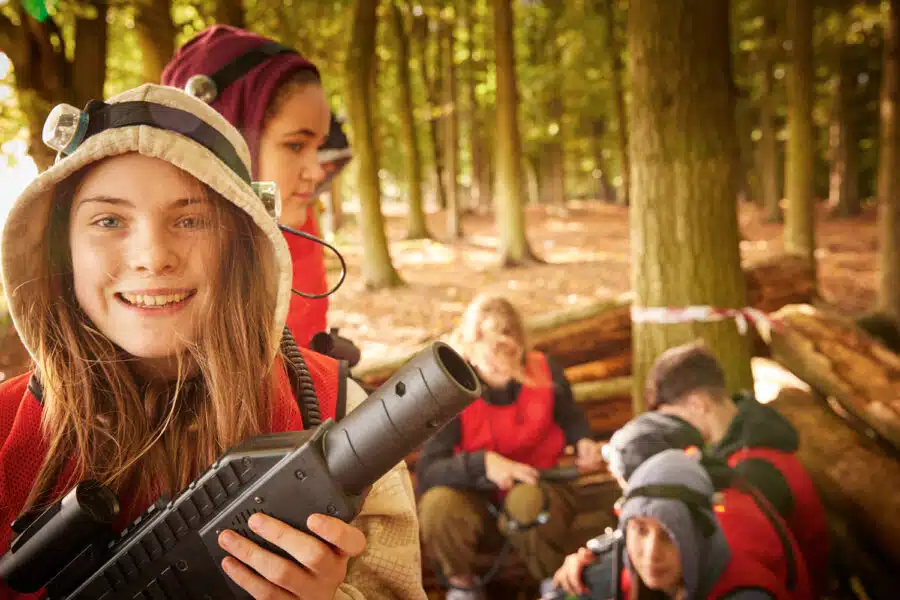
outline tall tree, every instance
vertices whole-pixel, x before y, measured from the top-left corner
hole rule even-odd
[[[172,20],[172,0],[135,0],[134,28],[143,60],[143,77],[146,82],[159,82],[163,68],[172,57],[175,50],[175,26]]]
[[[815,147],[813,115],[813,55],[812,50],[813,0],[787,0],[787,31],[790,42],[790,66],[787,79],[789,138],[787,144],[786,189],[787,200],[785,213],[784,236],[785,249],[788,253],[802,257],[815,267],[814,196],[814,157]]]
[[[480,109],[477,92],[479,64],[475,57],[476,39],[475,13],[474,8],[475,3],[469,0],[459,0],[460,10],[461,27],[466,33],[466,93],[467,98],[465,119],[467,123],[469,155],[470,159],[470,196],[471,201],[470,205],[481,206],[488,203],[489,189],[489,178],[485,172],[485,155],[481,126]]]
[[[858,216],[862,210],[858,184],[858,149],[859,143],[856,132],[855,95],[854,90],[857,78],[856,68],[853,62],[853,46],[846,40],[851,18],[850,14],[853,4],[850,0],[845,0],[840,6],[843,13],[840,18],[838,47],[836,53],[836,67],[831,83],[833,94],[832,116],[829,131],[830,172],[829,177],[829,205],[832,216]]]
[[[779,159],[776,119],[776,104],[773,96],[775,83],[774,72],[777,50],[779,43],[776,16],[776,3],[780,0],[763,0],[763,23],[761,59],[761,87],[759,97],[760,125],[759,158],[760,185],[766,218],[770,222],[780,222],[782,218],[780,202],[781,198],[779,182]]]
[[[92,0],[81,5],[77,13],[63,15],[74,20],[74,41],[78,51],[69,48],[56,17],[52,16],[39,20],[26,11],[22,2],[13,3],[17,25],[8,17],[0,13],[0,46],[12,63],[15,75],[17,104],[25,117],[29,133],[28,152],[41,171],[53,164],[54,152],[42,143],[42,130],[47,114],[58,103],[66,102],[81,107],[90,99],[103,97],[103,88],[106,77],[107,3],[103,0]],[[73,8],[67,5],[66,10]]]
[[[879,283],[877,304],[881,311],[900,319],[900,121],[897,116],[900,109],[900,0],[891,0],[884,30],[884,47],[880,113],[881,124],[879,162],[877,176],[877,191],[879,207]]]
[[[501,263],[506,266],[520,265],[536,259],[526,239],[521,142],[518,121],[518,98],[513,31],[513,13],[512,0],[493,0],[496,73],[497,78],[495,156],[496,171],[495,182],[496,219],[499,232]]]
[[[406,174],[408,189],[408,206],[407,239],[420,239],[429,237],[424,210],[422,161],[415,118],[410,66],[410,45],[403,14],[398,0],[391,0],[390,5],[391,21],[397,46],[397,63],[399,84],[397,89],[398,99],[398,109],[401,133],[408,166]]]
[[[616,0],[603,0],[605,5],[607,29],[606,33],[607,41],[607,50],[611,63],[611,80],[612,92],[615,104],[618,149],[620,156],[620,175],[622,182],[620,193],[617,197],[621,204],[628,205],[630,201],[631,179],[631,169],[628,138],[628,124],[622,73],[623,69],[621,51],[617,36],[617,28],[615,24],[615,8]]]
[[[437,202],[442,209],[447,207],[447,194],[444,182],[444,153],[440,141],[440,120],[443,114],[441,103],[440,92],[442,85],[442,73],[439,60],[429,61],[429,42],[433,40],[435,46],[438,46],[438,29],[434,27],[434,35],[431,35],[430,18],[424,10],[414,18],[412,32],[415,40],[421,77],[425,87],[428,121],[428,131],[433,153],[434,176]],[[434,56],[439,59],[440,53],[438,49]]]
[[[366,287],[372,289],[392,287],[402,283],[392,264],[385,232],[384,219],[381,210],[381,197],[379,177],[379,161],[373,110],[375,103],[377,0],[354,0],[351,32],[347,53],[346,76],[347,96],[352,138],[358,163],[358,179],[357,186],[360,199],[360,232],[363,250],[362,272]]]
[[[735,195],[736,148],[735,103],[730,67],[728,3],[717,0],[630,0],[628,20],[628,49],[633,113],[642,117],[628,121],[633,180],[631,214],[632,284],[636,307],[682,307],[701,304],[717,307],[744,307],[747,293],[740,263]],[[667,348],[702,337],[722,363],[730,390],[751,385],[748,344],[731,321],[714,323],[659,324],[636,322],[633,329],[635,411],[643,410],[643,381],[652,362]]]
[[[447,197],[447,235],[452,238],[462,237],[460,197],[458,186],[458,175],[460,162],[459,141],[460,134],[459,103],[457,79],[457,69],[455,63],[455,12],[452,5],[441,11],[438,34],[440,57],[439,65],[443,72],[444,85],[442,90],[444,111],[442,140],[444,145],[445,165],[445,186]]]

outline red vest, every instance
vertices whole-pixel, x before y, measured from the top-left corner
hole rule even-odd
[[[725,570],[719,577],[705,598],[695,600],[718,600],[727,598],[729,594],[742,589],[758,589],[766,591],[773,596],[775,600],[796,600],[796,596],[790,594],[770,571],[748,557],[732,551],[729,562]],[[627,568],[623,568],[621,576],[622,598],[629,598],[631,589],[630,572]]]
[[[328,292],[323,245],[287,232],[284,232],[291,256],[293,268],[292,288],[308,294]],[[292,293],[286,323],[299,347],[308,347],[312,337],[317,333],[327,329],[328,298],[308,299]],[[310,206],[307,215],[307,221],[299,230],[319,237],[320,234],[314,212]]]
[[[467,452],[490,450],[512,460],[530,465],[539,469],[547,469],[555,466],[566,445],[565,435],[554,419],[555,398],[552,377],[546,357],[537,351],[526,354],[526,373],[532,380],[532,385],[523,385],[515,403],[503,406],[492,405],[480,398],[463,410],[460,415],[462,440],[456,450]]]
[[[812,600],[806,564],[789,529],[772,507],[768,516],[749,493],[733,488],[727,488],[721,492],[721,502],[715,506],[716,516],[728,544],[734,556],[741,557],[765,570],[788,591],[788,561],[793,558],[794,583],[791,589],[791,597],[795,600]],[[786,551],[773,518],[785,533],[790,549],[790,554]]]
[[[828,533],[825,512],[811,478],[795,454],[765,447],[754,447],[739,450],[728,457],[728,464],[733,467],[745,460],[753,458],[764,460],[774,466],[784,477],[790,489],[793,500],[793,511],[786,519],[807,564],[814,593],[820,594],[827,578],[828,568]]]
[[[40,430],[41,405],[26,387],[32,374],[28,373],[0,384],[0,556],[9,549],[13,532],[8,525],[20,514],[36,477],[47,449]],[[334,417],[338,401],[339,379],[339,366],[338,361],[307,350],[300,349],[315,387],[323,420]],[[269,433],[303,430],[300,411],[291,389],[290,382],[284,368],[279,368],[277,394]],[[120,498],[121,512],[117,529],[123,528],[144,512],[154,499],[146,498],[140,500]],[[43,598],[43,592],[17,595],[0,583],[0,600]],[[70,477],[75,465],[71,462],[62,475],[63,490],[70,489],[76,482]]]

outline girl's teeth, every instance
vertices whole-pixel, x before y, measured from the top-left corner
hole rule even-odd
[[[123,293],[122,297],[131,304],[141,306],[164,306],[168,304],[179,302],[183,300],[189,295],[188,293],[174,294],[156,296],[137,294],[127,294]]]

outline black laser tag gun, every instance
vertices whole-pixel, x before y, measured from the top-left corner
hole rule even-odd
[[[84,481],[35,520],[14,539],[10,549],[0,560],[0,577],[11,589],[26,593],[46,588],[50,600],[174,599],[197,600],[250,597],[224,574],[219,564],[226,555],[216,541],[221,530],[231,529],[281,556],[291,557],[248,530],[247,519],[259,511],[307,532],[305,522],[312,513],[328,514],[348,522],[356,516],[371,485],[482,394],[480,383],[467,363],[445,343],[435,342],[418,354],[339,423],[329,420],[309,431],[269,434],[252,437],[225,452],[217,461],[173,499],[162,498],[116,537],[109,530],[119,510],[115,495],[95,482]]]

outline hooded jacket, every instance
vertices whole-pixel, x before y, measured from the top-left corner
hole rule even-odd
[[[683,583],[688,600],[743,600],[767,598],[774,600],[789,600],[793,598],[771,572],[747,555],[733,550],[727,540],[713,513],[714,486],[708,475],[696,459],[678,450],[667,450],[648,459],[635,470],[625,491],[625,500],[621,510],[619,528],[625,535],[629,521],[636,517],[649,517],[658,520],[666,530],[677,548],[680,556]],[[688,503],[683,500],[657,496],[649,486],[670,486],[694,492],[707,501],[700,504]],[[626,574],[623,578],[631,586],[638,576],[626,550],[625,555]]]

